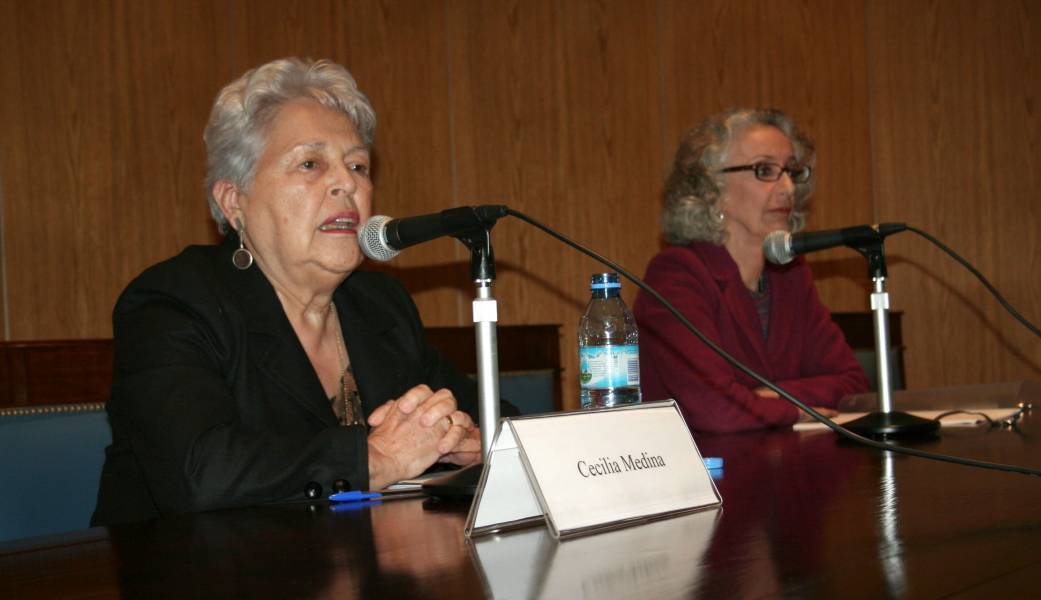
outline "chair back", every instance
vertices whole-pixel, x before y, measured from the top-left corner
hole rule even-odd
[[[96,403],[0,410],[0,532],[0,541],[24,538],[88,528],[96,502],[105,449],[111,442],[111,434],[103,404]]]

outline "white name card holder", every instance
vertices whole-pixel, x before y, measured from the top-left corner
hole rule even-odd
[[[545,522],[553,537],[559,539],[627,526],[722,505],[722,500],[674,400],[621,407],[504,419],[487,458],[464,531],[467,538]]]

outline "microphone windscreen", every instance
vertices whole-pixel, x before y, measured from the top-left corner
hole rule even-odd
[[[361,228],[358,233],[358,243],[364,255],[373,260],[383,262],[389,261],[397,255],[400,251],[390,247],[386,239],[386,224],[393,219],[384,215],[374,215]]]
[[[781,265],[786,264],[792,261],[795,255],[791,250],[790,239],[790,233],[783,230],[777,230],[767,235],[763,243],[763,250],[765,258],[770,262],[774,264]]]

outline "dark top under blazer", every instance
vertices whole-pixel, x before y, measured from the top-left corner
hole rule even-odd
[[[319,482],[327,492],[335,479],[347,479],[353,487],[368,487],[366,431],[361,427],[339,427],[323,388],[270,283],[257,266],[243,272],[233,267],[230,257],[235,245],[229,240],[218,246],[194,246],[140,274],[121,295],[114,310],[114,384],[107,408],[114,438],[106,456],[93,524],[138,521],[163,514],[301,499],[309,481]],[[415,304],[398,282],[381,273],[355,272],[335,291],[334,299],[366,415],[419,383],[452,389],[460,408],[476,418],[476,386],[427,343]]]

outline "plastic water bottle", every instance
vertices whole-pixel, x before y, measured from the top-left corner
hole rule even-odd
[[[581,389],[580,398],[582,408],[594,408],[639,403],[641,399],[639,376],[638,330],[633,315],[620,297],[621,286],[618,273],[595,273],[591,279],[592,297],[580,321],[578,332]]]

